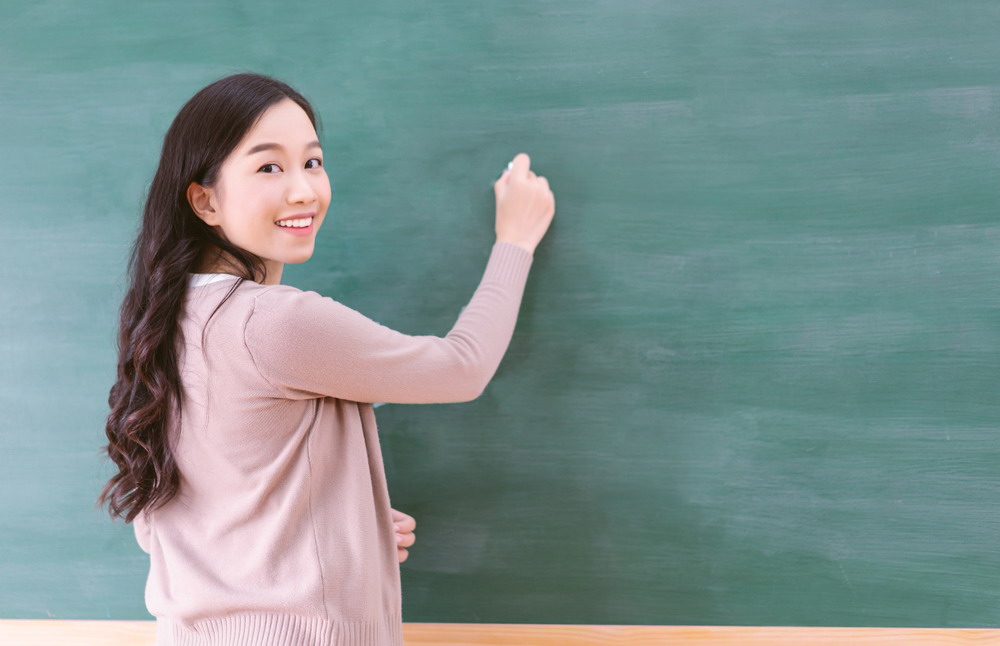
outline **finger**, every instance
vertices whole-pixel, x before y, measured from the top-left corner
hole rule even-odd
[[[411,532],[415,530],[416,526],[416,522],[414,518],[402,512],[394,510],[393,518],[395,531],[400,532]]]
[[[495,192],[499,195],[499,193],[506,185],[510,175],[510,170],[508,167],[496,181],[494,185]]]
[[[407,560],[408,556],[408,551],[404,549],[399,549],[398,552],[398,563],[402,563]]]
[[[530,159],[528,155],[524,153],[520,153],[513,158],[511,173],[512,177],[520,179],[525,179],[528,175],[530,164]]]
[[[407,514],[401,511],[391,508],[391,515],[394,523],[402,522],[408,520],[412,522],[413,518]]]
[[[415,535],[411,533],[405,534],[396,534],[396,539],[397,547],[411,547],[415,542]]]

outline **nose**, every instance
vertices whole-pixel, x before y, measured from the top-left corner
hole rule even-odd
[[[288,173],[289,181],[286,197],[287,202],[291,204],[308,204],[315,201],[318,196],[308,176],[301,171]]]

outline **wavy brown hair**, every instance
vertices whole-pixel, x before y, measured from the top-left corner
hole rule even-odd
[[[110,390],[106,433],[109,443],[103,447],[120,470],[103,488],[96,505],[109,505],[109,513],[131,522],[143,509],[154,509],[175,497],[180,485],[179,473],[168,442],[168,429],[180,421],[183,390],[179,372],[178,355],[182,342],[179,323],[190,272],[196,272],[203,264],[228,254],[242,274],[213,312],[246,280],[264,279],[267,270],[261,258],[228,242],[193,212],[185,191],[193,181],[210,188],[216,184],[222,163],[270,106],[288,97],[304,109],[315,129],[317,120],[308,100],[285,83],[259,74],[243,73],[221,78],[197,92],[180,110],[164,137],[161,157],[144,206],[141,225],[128,262],[129,285],[120,309],[117,380]]]

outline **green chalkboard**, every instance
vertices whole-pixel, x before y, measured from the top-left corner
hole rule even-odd
[[[493,238],[493,181],[516,152],[528,152],[557,195],[556,222],[536,255],[515,337],[494,381],[475,403],[377,409],[393,504],[418,518],[418,541],[403,569],[404,621],[743,625],[1000,626],[1000,297],[1000,5],[990,0],[922,1],[716,0],[432,2],[117,2],[0,4],[0,193],[3,197],[0,280],[0,617],[147,619],[142,593],[148,565],[128,526],[112,523],[92,504],[112,469],[100,456],[126,259],[166,127],[195,90],[228,73],[250,70],[276,75],[303,91],[320,112],[333,200],[312,261],[286,269],[284,282],[331,296],[389,326],[411,334],[445,334],[478,283]]]

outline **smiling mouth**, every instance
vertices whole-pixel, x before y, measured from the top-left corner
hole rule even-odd
[[[305,218],[300,218],[280,221],[275,223],[278,226],[283,228],[296,229],[307,228],[311,226],[314,220],[314,217],[307,217]]]

